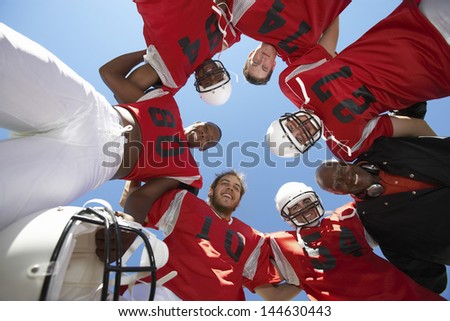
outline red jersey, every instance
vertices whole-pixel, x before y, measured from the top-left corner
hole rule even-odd
[[[254,287],[266,283],[270,263],[269,256],[269,247],[263,234],[236,218],[227,221],[222,219],[202,200],[185,190],[173,190],[166,193],[154,203],[148,215],[148,226],[163,231],[166,236],[164,240],[168,247],[170,253],[168,263],[157,271],[159,278],[174,270],[178,272],[178,276],[163,284],[183,300],[198,300],[202,301],[213,300],[244,300],[243,282]]]
[[[197,1],[183,0],[170,1],[164,0],[134,0],[144,23],[144,37],[148,47],[147,60],[157,72],[163,84],[171,89],[174,94],[185,84],[192,73],[206,60],[211,58],[217,53],[222,51],[224,43],[229,46],[240,40],[240,34],[227,22],[228,18],[222,11],[218,9],[212,0]]]
[[[388,116],[377,117],[386,111],[406,108],[415,103],[450,96],[450,48],[444,38],[421,13],[415,4],[405,1],[387,17],[373,27],[359,39],[331,60],[313,68],[306,67],[308,57],[299,59],[280,74],[280,86],[284,94],[298,107],[312,110],[323,120],[325,127],[324,135],[329,147],[336,156],[347,161],[352,161],[363,152],[367,151],[375,139],[381,136],[393,136],[392,124]]]
[[[329,26],[349,4],[352,0],[234,0],[232,4],[233,19],[232,20],[235,27],[244,34],[256,40],[268,43],[274,46],[282,60],[289,64],[294,61],[305,53],[312,47],[317,44],[322,34]]]
[[[357,215],[353,204],[349,203],[336,210],[330,217],[323,218],[319,226],[302,228],[298,231],[280,232],[271,233],[270,238],[273,254],[281,274],[285,277],[288,283],[301,286],[311,300],[352,300],[357,301],[370,300],[379,301],[390,300],[394,301],[403,300],[445,300],[441,296],[419,285],[387,261],[376,255],[366,240],[365,231]]]
[[[191,186],[198,188],[202,188],[202,179],[196,162],[192,155],[188,146],[178,106],[172,94],[159,90],[151,93],[161,95],[150,99],[132,103],[118,105],[130,111],[140,126],[142,139],[141,150],[138,162],[129,175],[123,178],[126,180],[136,180],[145,181],[151,178],[158,177],[171,177]]]

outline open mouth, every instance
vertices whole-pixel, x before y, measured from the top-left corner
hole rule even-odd
[[[313,212],[309,212],[304,215],[305,219],[309,221],[309,219],[313,217],[314,215],[314,213]]]
[[[227,198],[231,200],[232,200],[232,198],[230,194],[226,193],[225,193],[221,195],[222,197]]]

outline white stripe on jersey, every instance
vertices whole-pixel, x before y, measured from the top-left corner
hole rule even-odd
[[[450,0],[422,0],[419,6],[420,10],[424,15],[436,28],[441,34],[449,45],[450,43]]]
[[[187,190],[180,190],[175,196],[171,202],[170,205],[166,211],[162,216],[155,226],[160,230],[165,233],[166,237],[170,235],[173,230],[178,219],[182,203],[187,192]]]
[[[277,268],[282,277],[286,280],[287,283],[299,286],[300,282],[296,272],[290,263],[288,259],[284,256],[283,252],[280,247],[276,240],[271,237],[270,240],[272,249],[274,256]]]

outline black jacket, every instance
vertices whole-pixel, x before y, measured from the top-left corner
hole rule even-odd
[[[388,173],[410,178],[420,181],[436,184],[436,188],[386,195],[357,202],[356,206],[362,222],[369,234],[376,240],[387,259],[422,285],[438,293],[444,291],[447,285],[447,278],[445,265],[450,265],[450,138],[424,137],[411,137],[393,138],[381,137],[374,142],[371,149],[359,157],[356,163],[362,161],[375,164]]]

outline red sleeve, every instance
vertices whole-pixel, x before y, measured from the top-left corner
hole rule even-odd
[[[244,286],[254,293],[254,289],[259,286],[267,284],[276,284],[281,282],[282,280],[277,271],[274,265],[270,259],[270,250],[269,241],[270,239],[266,237],[263,245],[260,250],[260,253],[258,261],[258,265],[257,270],[252,280],[244,277],[243,282]]]
[[[353,160],[358,156],[367,151],[368,151],[373,144],[376,139],[383,136],[386,137],[393,137],[393,127],[391,119],[387,114],[380,116],[378,121],[375,127],[368,137],[366,138],[364,142],[361,146],[361,148],[352,155],[352,159],[347,160],[349,161]]]
[[[174,189],[167,192],[155,201],[150,210],[147,216],[146,226],[151,228],[158,229],[156,226],[169,207],[171,203],[177,194],[183,190]]]

